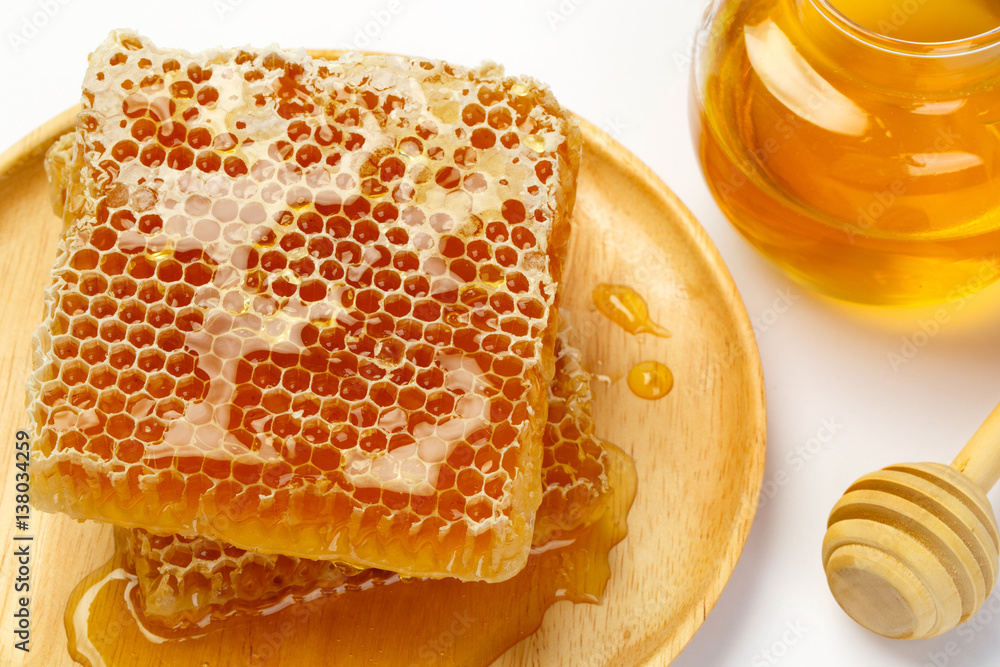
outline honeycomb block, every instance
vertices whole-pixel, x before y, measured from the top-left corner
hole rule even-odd
[[[306,597],[318,590],[334,595],[389,582],[397,575],[383,570],[355,570],[332,561],[321,561],[246,551],[211,538],[153,535],[140,528],[118,533],[118,545],[137,578],[138,601],[146,618],[168,629],[202,624],[207,617],[224,618],[235,613],[257,611],[291,596]],[[580,367],[578,354],[560,334],[556,346],[556,372],[548,394],[549,414],[543,437],[542,501],[536,519],[532,543],[537,549],[555,541],[571,539],[575,531],[598,520],[611,503],[607,446],[595,436],[591,409],[590,376]]]
[[[46,163],[66,226],[46,295],[45,320],[36,333],[28,409],[34,424],[32,467],[37,507],[157,533],[211,537],[244,549],[392,570],[404,575],[502,581],[524,567],[538,505],[547,388],[552,377],[557,305],[581,144],[579,130],[546,89],[531,80],[505,77],[496,65],[470,70],[430,60],[353,54],[327,61],[273,48],[220,50],[195,55],[158,49],[132,32],[116,31],[91,55],[76,132],[55,145]]]

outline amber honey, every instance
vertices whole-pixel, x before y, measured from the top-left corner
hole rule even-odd
[[[751,243],[800,281],[836,297],[866,303],[911,305],[960,297],[995,278],[1000,237],[1000,140],[995,123],[1000,120],[1000,46],[995,29],[1000,25],[1000,10],[981,0],[907,2],[838,0],[734,0],[720,3],[705,24],[695,69],[696,139],[707,180],[724,212]]]
[[[593,290],[592,301],[600,313],[632,335],[647,333],[660,337],[667,338],[671,336],[669,331],[651,319],[646,301],[632,288],[620,285],[600,284]]]
[[[592,300],[598,311],[606,318],[632,335],[649,334],[663,338],[671,338],[671,333],[651,318],[647,302],[635,289],[624,285],[600,284],[593,290]],[[643,361],[633,366],[626,377],[626,382],[631,392],[638,397],[647,400],[658,400],[668,395],[673,388],[674,382],[673,374],[667,366],[657,361]]]
[[[631,369],[627,377],[627,382],[630,389],[636,396],[648,400],[656,400],[666,397],[672,389],[674,384],[674,377],[668,367],[661,363],[654,361],[645,361],[637,364]]]
[[[899,40],[922,43],[937,43],[969,39],[990,31],[1000,26],[1000,7],[993,0],[912,0],[908,3],[897,0],[831,0],[832,6],[849,20],[870,31]]]

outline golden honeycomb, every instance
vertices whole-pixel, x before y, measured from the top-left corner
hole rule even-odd
[[[592,524],[606,511],[611,500],[611,485],[608,474],[609,464],[608,445],[597,437],[592,411],[591,376],[582,367],[578,353],[560,333],[555,349],[556,369],[554,380],[549,388],[547,422],[543,431],[542,500],[537,512],[532,544],[536,547],[568,537],[580,527]]]
[[[146,618],[167,629],[202,624],[207,617],[220,618],[242,611],[256,611],[281,603],[287,596],[305,597],[314,592],[341,593],[381,584],[393,578],[395,574],[380,570],[358,571],[331,561],[321,561],[246,551],[220,541],[202,537],[158,536],[138,528],[119,535],[119,546],[137,579],[137,599]],[[560,333],[555,350],[556,372],[548,393],[549,417],[543,435],[544,464],[542,470],[543,499],[537,514],[532,545],[536,548],[571,537],[576,529],[597,521],[611,500],[606,445],[595,436],[591,410],[590,377],[580,366],[577,353]]]
[[[259,612],[289,596],[305,597],[316,591],[332,593],[359,589],[384,582],[398,575],[382,570],[357,570],[334,561],[309,559],[244,550],[218,540],[203,537],[159,536],[140,529],[120,529],[116,530],[117,548],[125,553],[126,562],[137,578],[137,599],[144,617],[156,623],[158,628],[176,628],[196,626],[209,617],[222,618],[240,612]]]
[[[39,508],[164,534],[210,537],[247,549],[391,570],[406,575],[500,581],[521,570],[528,554],[540,489],[541,442],[556,325],[556,310],[581,146],[580,131],[546,88],[528,79],[507,77],[493,64],[470,70],[431,60],[352,54],[329,61],[275,48],[219,50],[197,54],[159,49],[134,33],[116,30],[91,56],[76,131],[52,149],[47,165],[66,227],[46,294],[45,318],[36,334],[28,410],[34,426],[33,481]]]

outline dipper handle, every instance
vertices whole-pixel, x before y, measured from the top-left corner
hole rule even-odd
[[[975,433],[950,466],[962,473],[978,486],[984,493],[988,493],[1000,478],[1000,405],[998,405]]]

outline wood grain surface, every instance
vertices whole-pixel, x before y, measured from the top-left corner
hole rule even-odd
[[[708,236],[679,201],[649,169],[600,130],[582,120],[586,140],[564,304],[573,324],[571,340],[582,350],[587,369],[605,378],[593,382],[598,433],[633,455],[639,474],[638,494],[629,518],[629,537],[611,552],[613,574],[602,605],[558,603],[547,612],[541,628],[500,656],[495,665],[660,665],[669,663],[687,643],[718,599],[742,550],[754,516],[764,468],[765,412],[760,362],[748,318],[728,272]],[[0,304],[0,462],[3,466],[0,529],[4,542],[0,559],[2,636],[0,664],[59,666],[73,664],[67,652],[63,615],[69,593],[84,576],[104,563],[111,553],[111,530],[106,526],[33,511],[28,532],[14,526],[14,447],[16,430],[25,427],[24,388],[30,364],[30,335],[42,315],[42,297],[61,224],[50,208],[42,160],[47,145],[71,126],[76,110],[70,110],[40,127],[0,157],[0,263],[5,294]],[[630,335],[599,314],[591,301],[594,288],[604,282],[631,286],[647,300],[652,318],[674,333],[670,339]],[[12,612],[16,609],[14,535],[31,535],[31,652],[26,654],[12,648]],[[631,393],[624,378],[632,366],[647,359],[663,362],[674,372],[675,388],[659,402],[639,399]],[[121,665],[147,665],[127,646],[120,647]],[[211,665],[241,665],[240,650],[235,650]]]

